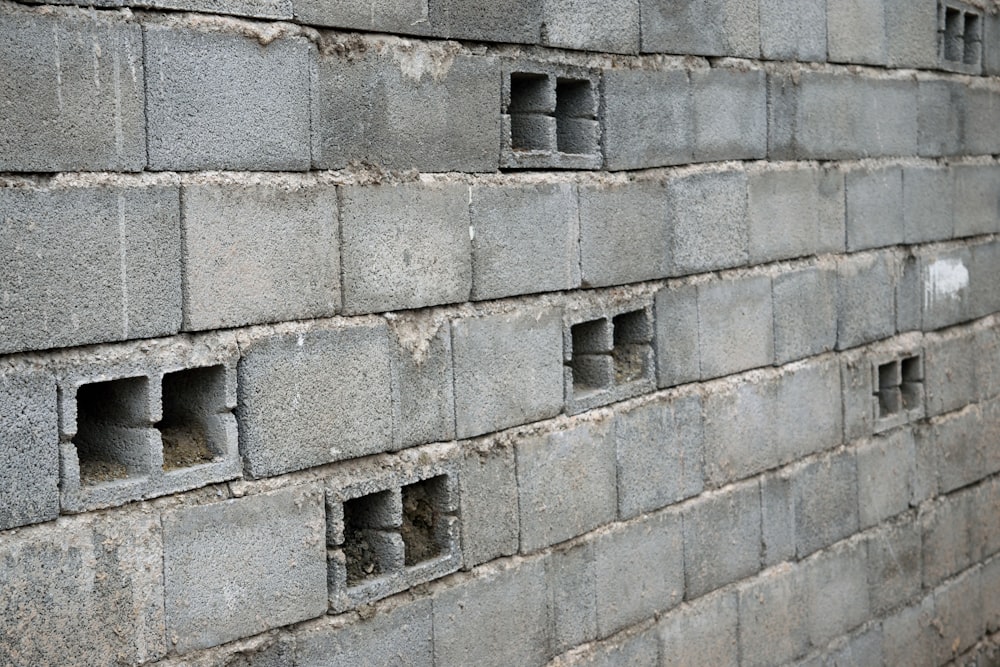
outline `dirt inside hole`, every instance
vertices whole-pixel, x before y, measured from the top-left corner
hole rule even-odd
[[[366,579],[381,574],[381,569],[376,550],[367,538],[367,530],[353,530],[347,529],[345,533],[345,542],[343,547],[346,563],[346,577],[348,586],[352,586]]]
[[[117,462],[100,460],[85,460],[81,459],[79,463],[80,469],[81,485],[94,485],[106,482],[128,478],[128,472],[125,465]]]
[[[422,486],[415,485],[404,489],[403,496],[403,520],[401,530],[401,534],[405,547],[405,565],[409,566],[432,558],[440,552],[440,548],[435,538],[435,527],[437,520],[436,512],[433,505],[427,497],[427,490]]]
[[[176,470],[210,462],[215,458],[208,444],[207,437],[202,428],[189,426],[165,426],[160,428],[163,442],[163,470]]]
[[[646,354],[649,345],[641,344],[621,344],[615,346],[612,352],[614,362],[615,378],[615,384],[624,384],[644,377]]]

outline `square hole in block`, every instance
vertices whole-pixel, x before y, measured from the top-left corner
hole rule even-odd
[[[443,552],[447,546],[448,535],[443,513],[444,504],[448,492],[447,477],[442,475],[402,487],[402,521],[401,534],[405,551],[405,565],[413,565],[434,558]]]
[[[962,62],[964,57],[964,39],[963,41],[964,25],[963,12],[956,8],[946,6],[945,11],[944,29],[943,38],[944,42],[943,47],[944,58],[949,61]]]
[[[208,367],[182,370],[164,375],[162,385],[162,402],[163,419],[156,425],[161,434],[163,446],[163,470],[172,470],[189,467],[210,462],[217,456],[224,454],[225,433],[224,425],[217,415],[227,412],[225,404],[226,386],[226,372],[223,366]]]
[[[572,371],[572,386],[574,393],[583,393],[612,387],[614,377],[614,363],[611,354],[613,343],[609,322],[605,317],[595,320],[576,324],[571,327],[571,358],[568,364]]]
[[[878,365],[877,370],[878,383],[875,394],[878,400],[878,417],[883,417],[897,413],[902,409],[902,397],[900,388],[901,380],[900,361],[893,361]]]
[[[967,65],[976,65],[980,62],[981,39],[981,17],[977,14],[973,12],[966,12],[964,17],[963,38],[963,54],[962,61]]]
[[[615,316],[612,321],[613,335],[613,352],[615,375],[615,383],[621,384],[644,378],[647,374],[647,360],[652,332],[652,325],[644,310],[638,310]]]
[[[901,369],[901,396],[903,408],[909,410],[920,406],[922,399],[922,388],[923,376],[921,358],[917,356],[902,359],[900,363]]]
[[[551,113],[551,91],[549,79],[545,74],[515,72],[510,74],[510,100],[506,111],[511,114],[540,113]]]
[[[148,377],[135,377],[81,385],[76,392],[76,434],[72,441],[76,448],[80,467],[81,485],[93,485],[146,473],[150,458],[148,432],[148,411],[147,407]]]
[[[596,138],[593,128],[594,104],[592,84],[589,80],[579,80],[559,78],[556,84],[556,105],[555,112],[557,131],[557,147],[560,152],[574,154],[591,154],[597,151]]]
[[[347,582],[349,586],[385,573],[396,571],[401,567],[402,545],[399,530],[398,498],[393,491],[389,490],[346,501],[343,505],[344,535],[343,552],[346,560]]]

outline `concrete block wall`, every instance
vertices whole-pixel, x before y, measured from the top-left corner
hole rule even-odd
[[[1000,650],[1000,8],[995,0],[387,0],[134,0],[0,2],[0,346],[0,665],[758,665],[989,665]]]

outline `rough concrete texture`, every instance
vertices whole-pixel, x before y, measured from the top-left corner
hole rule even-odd
[[[982,166],[968,165],[956,165],[952,171],[954,178],[954,234],[956,238],[961,237],[1000,232],[1000,169],[995,165]]]
[[[670,0],[641,0],[642,51],[723,56],[727,55],[752,58],[759,56],[758,0],[697,0],[693,2],[677,3]]]
[[[941,167],[916,167],[903,169],[903,242],[910,244],[950,239],[954,234],[953,191],[951,174],[949,170]]]
[[[838,261],[838,321],[837,348],[841,350],[893,335],[895,329],[895,310],[892,271],[886,254],[860,254],[847,257]]]
[[[517,510],[518,494],[514,450],[510,448],[503,448],[487,453],[469,449],[465,451],[460,474],[461,488],[461,506],[463,522],[462,539],[462,551],[466,568],[470,568],[498,557],[511,555],[517,552],[519,536],[519,519]]]
[[[749,278],[726,280],[703,284],[698,287],[698,306],[700,361],[701,377],[706,379],[727,375],[744,370],[772,364],[774,360],[774,337],[771,280],[769,276],[755,276]]]
[[[919,518],[922,535],[923,588],[933,588],[946,579],[960,572],[971,564],[971,547],[969,517],[970,502],[973,497],[967,493],[957,493],[936,500],[923,508]]]
[[[961,154],[963,150],[965,91],[953,81],[945,79],[924,79],[918,83],[918,153],[923,156],[944,156]]]
[[[549,597],[551,624],[551,652],[560,653],[575,646],[595,639],[597,635],[597,603],[594,591],[595,567],[594,546],[592,542],[583,542],[572,547],[553,550],[546,559],[546,580]]]
[[[720,667],[735,667],[740,664],[738,660],[738,613],[737,596],[731,591],[704,597],[676,609],[663,617],[658,624],[662,651],[662,665],[669,667],[680,667],[699,663],[716,665]]]
[[[919,526],[908,522],[882,526],[867,539],[867,558],[869,570],[869,594],[872,611],[877,614],[882,614],[916,597],[921,591],[921,572],[922,568],[921,537]]]
[[[915,447],[912,432],[906,429],[893,431],[890,435],[876,439],[859,447],[857,451],[858,500],[860,528],[869,528],[908,509],[912,495],[913,479],[915,472]]]
[[[933,2],[912,2],[908,0],[884,0],[884,16],[886,32],[887,62],[891,67],[908,67],[934,69],[939,63],[938,39],[939,19],[938,15],[939,7]]]
[[[781,364],[822,353],[834,349],[837,334],[836,319],[837,308],[836,273],[834,269],[825,265],[816,265],[778,275],[773,278],[774,348],[775,362]]]
[[[867,552],[863,544],[855,542],[838,546],[807,561],[802,566],[808,592],[809,635],[812,643],[821,646],[832,639],[853,629],[865,621],[869,615]]]
[[[792,491],[794,498],[796,533],[796,553],[801,558],[827,546],[857,531],[859,527],[857,460],[854,453],[838,453],[810,462],[792,475]]]
[[[903,173],[901,168],[884,168],[875,170],[863,169],[851,171],[846,174],[847,214],[846,220],[847,248],[850,252],[898,244],[902,242],[904,234]]]
[[[430,442],[454,439],[455,425],[451,334],[449,323],[431,321],[418,315],[408,316],[404,314],[388,318],[391,362],[393,413],[393,449],[400,449]]]
[[[752,482],[738,485],[696,500],[684,513],[684,543],[686,583],[685,592],[687,599],[694,599],[724,585],[747,578],[760,570],[760,562],[761,528],[760,495],[757,483]]]
[[[741,664],[763,667],[789,661],[804,654],[809,644],[808,623],[808,598],[805,578],[802,571],[794,565],[786,564],[765,572],[760,578],[740,585],[738,589],[739,626],[755,628],[754,632],[739,633],[739,644]]]
[[[429,15],[428,0],[395,0],[373,4],[365,0],[345,0],[334,4],[313,0],[290,0],[296,19],[306,24],[324,26],[339,27],[380,32],[398,32],[406,34],[419,34],[429,31]]]
[[[887,63],[888,41],[886,27],[886,9],[884,0],[827,0],[828,55],[831,62],[841,62],[883,65]]]
[[[678,274],[696,273],[743,265],[747,262],[748,254],[747,176],[742,170],[713,173],[702,173],[673,179],[668,184],[667,195],[671,213],[670,243],[674,272]]]
[[[555,0],[544,0],[542,19],[542,42],[548,46],[618,53],[636,53],[639,49],[640,21],[640,0]]]
[[[825,61],[827,54],[827,33],[826,0],[802,0],[795,2],[788,0],[758,0],[760,20],[760,35],[761,57],[771,60],[782,60]]]
[[[655,301],[655,309],[657,381],[659,387],[676,385],[700,379],[700,366],[698,330],[698,304],[696,287],[688,285],[681,287],[668,287],[658,292]]]
[[[694,134],[694,161],[703,162],[737,159],[763,159],[767,152],[767,113],[765,75],[762,70],[741,71],[737,69],[713,68],[692,71],[690,75],[693,102]]]

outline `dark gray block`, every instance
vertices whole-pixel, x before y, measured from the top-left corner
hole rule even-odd
[[[802,567],[808,590],[809,635],[813,644],[820,646],[860,625],[870,617],[870,603],[868,593],[868,574],[867,551],[863,543],[855,542],[834,547],[805,562]]]
[[[428,0],[393,0],[380,2],[373,4],[367,0],[342,0],[336,3],[331,3],[320,0],[287,0],[294,9],[295,19],[301,23],[312,25],[351,28],[360,30],[409,34],[422,34],[430,31]]]
[[[239,404],[240,444],[247,472],[256,477],[268,476],[388,450],[392,448],[392,418],[389,351],[385,325],[359,325],[342,329],[277,336],[245,346],[239,368]]]
[[[981,386],[977,376],[979,372],[988,373],[987,368],[983,367],[984,357],[977,348],[977,337],[970,331],[961,331],[947,337],[929,336],[925,337],[924,354],[924,383],[927,405],[927,415],[931,417],[963,408],[967,405],[978,401]],[[934,428],[939,428],[943,424],[939,424]]]
[[[963,117],[967,90],[960,83],[949,79],[925,79],[918,82],[918,146],[920,155],[930,157],[955,155],[963,153],[963,136],[965,131]]]
[[[453,439],[455,426],[454,405],[454,388],[450,324],[446,321],[435,322],[429,318],[403,313],[389,319],[393,406],[393,432],[394,450],[426,443]]]
[[[857,448],[858,499],[860,528],[868,528],[908,509],[912,493],[915,470],[915,446],[912,433],[909,429],[900,429],[891,432],[888,436],[873,440]]]
[[[472,284],[472,255],[469,234],[468,186],[458,184],[410,183],[401,185],[351,186],[341,188],[341,232],[344,311],[351,314],[407,309],[468,300]]]
[[[948,169],[939,167],[908,167],[903,169],[903,243],[911,244],[950,239],[954,232],[953,201],[953,191],[951,174]]]
[[[4,211],[4,223],[0,229],[0,246],[7,249],[0,273],[0,290],[4,295],[4,306],[0,313],[0,353],[174,334],[180,327],[180,236],[177,188],[156,186],[136,188],[99,187],[0,188],[0,210]]]
[[[765,573],[759,578],[738,586],[739,625],[743,628],[753,628],[753,632],[739,632],[739,639],[741,664],[756,667],[766,667],[787,662],[804,654],[809,644],[808,625],[808,598],[805,578],[802,571],[795,566],[786,564]]]
[[[585,422],[574,428],[524,438],[517,443],[516,454],[520,518],[520,549],[526,553],[576,537],[615,519],[617,507],[614,424],[610,418],[596,422]]]
[[[530,310],[521,312],[455,320],[452,325],[454,364],[457,438],[466,438],[554,416],[561,411],[563,404],[562,325],[561,313],[553,310]]]
[[[921,591],[921,572],[922,564],[920,526],[913,521],[896,524],[883,526],[869,536],[866,542],[867,548],[869,595],[872,612],[878,616],[915,598]]]
[[[518,495],[514,450],[508,447],[496,447],[488,451],[480,451],[470,447],[464,451],[460,477],[461,512],[462,518],[462,551],[466,569],[499,557],[517,553],[519,536]]]
[[[667,277],[671,269],[669,241],[669,216],[666,190],[661,182],[626,182],[612,185],[603,184],[581,185],[579,190],[580,264],[583,285],[589,287],[623,284]]]
[[[696,500],[684,513],[685,595],[687,599],[694,599],[724,585],[747,578],[758,572],[761,566],[761,517],[759,488],[757,481],[751,481]]]
[[[826,0],[759,0],[761,56],[769,60],[826,61],[827,53],[827,33]]]
[[[310,164],[310,73],[315,57],[315,47],[302,37],[279,38],[265,46],[250,37],[234,33],[211,32],[152,24],[145,26],[145,50],[148,79],[147,100],[149,167],[155,170],[233,169],[238,170],[307,170]],[[207,62],[213,63],[209,69],[202,65]]]
[[[560,653],[580,644],[594,640],[597,636],[597,605],[594,587],[596,562],[592,542],[585,542],[571,548],[554,550],[546,558],[546,576],[550,602],[552,637],[551,652]]]
[[[658,292],[655,301],[655,310],[657,378],[658,386],[663,387],[694,381],[700,379],[700,354],[698,334],[698,314],[697,287],[689,285],[677,287],[667,287]]]
[[[902,169],[898,167],[859,169],[848,172],[845,177],[847,199],[846,214],[847,248],[849,252],[899,244],[903,241],[904,231],[903,214],[903,182]]]
[[[732,591],[716,595],[707,596],[678,608],[662,618],[658,625],[662,651],[660,664],[664,667],[683,667],[696,664],[709,664],[718,667],[738,667],[738,618],[737,597]]]
[[[777,275],[773,279],[774,341],[775,363],[779,365],[832,350],[836,343],[837,328],[836,272],[834,268],[821,264]]]
[[[697,0],[679,3],[672,0],[641,0],[642,51],[646,53],[658,52],[703,55],[726,55],[753,58],[758,57],[760,48],[758,6],[757,0]]]
[[[855,454],[851,452],[832,455],[806,464],[794,474],[792,481],[796,520],[796,554],[802,558],[856,532],[859,528],[858,495],[858,473]]]
[[[888,59],[888,40],[886,30],[886,12],[884,0],[827,0],[828,53],[830,62],[857,63],[879,65],[885,65]]]
[[[520,184],[509,183],[503,186],[474,186],[471,191],[472,259],[472,298],[476,300],[498,298],[522,294],[571,289],[580,286],[579,214],[576,184],[567,183],[543,184]]]
[[[694,174],[675,178],[668,182],[667,194],[673,222],[670,228],[673,269],[676,274],[696,273],[745,265],[748,257],[747,177],[743,171],[723,172]]]
[[[895,331],[895,311],[893,279],[888,257],[883,254],[856,254],[838,260],[838,325],[837,348],[842,350],[893,335]]]
[[[713,281],[698,286],[698,304],[701,377],[705,379],[727,375],[752,368],[774,364],[774,340],[771,281],[770,276],[753,276],[738,279]]]
[[[449,38],[482,41],[539,44],[543,15],[542,3],[535,0],[517,0],[503,4],[484,3],[477,0],[430,0],[431,21],[436,33]]]
[[[142,36],[138,25],[116,14],[68,12],[48,15],[4,13],[0,55],[0,96],[4,101],[4,110],[0,117],[0,171],[36,172],[90,170],[139,171],[146,165],[145,91]]]
[[[263,186],[184,186],[182,200],[184,295],[184,330],[226,328],[254,323],[332,316],[340,306],[340,280],[337,197],[335,188],[324,186],[305,188],[291,191]]]
[[[587,0],[583,2],[576,0],[543,0],[543,25],[542,42],[549,46],[617,53],[638,53],[640,36],[640,0]]]
[[[746,70],[714,68],[693,70],[690,75],[693,99],[694,125],[694,161],[705,162],[739,159],[743,160],[764,158],[767,153],[767,121],[766,80],[764,70]]]
[[[936,69],[939,63],[938,42],[938,18],[939,4],[932,2],[913,2],[909,0],[883,0],[886,33],[887,63],[892,67],[906,67],[928,69]]]
[[[951,168],[954,178],[954,234],[956,238],[985,234],[997,233],[1000,229],[1000,166],[992,165],[957,165]]]

